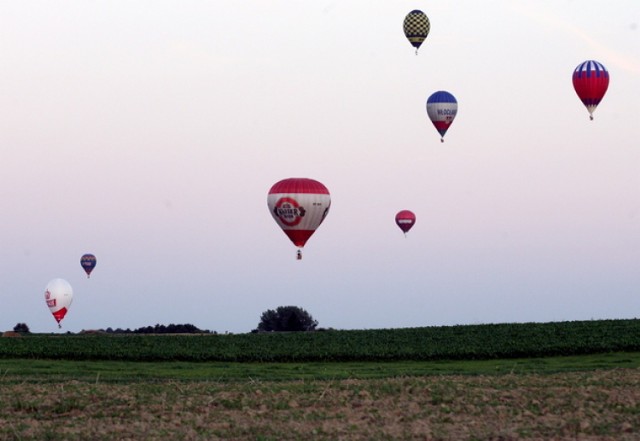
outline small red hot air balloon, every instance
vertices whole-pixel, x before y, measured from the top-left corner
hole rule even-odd
[[[404,233],[406,238],[406,233],[413,227],[416,221],[416,216],[412,211],[408,210],[402,210],[396,214],[395,221],[398,226]]]
[[[268,193],[267,204],[273,218],[298,249],[297,254],[298,261],[302,257],[301,250],[312,235],[325,218],[328,213],[331,203],[329,191],[323,184],[315,180],[306,178],[288,178],[280,181],[273,185]]]
[[[601,63],[593,60],[587,60],[576,67],[573,73],[572,80],[575,91],[587,109],[590,115],[590,119],[593,120],[593,113],[606,93],[609,83],[609,73]]]

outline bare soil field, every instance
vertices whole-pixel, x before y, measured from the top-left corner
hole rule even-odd
[[[521,374],[458,376],[450,375],[361,380],[295,381],[267,382],[250,380],[239,382],[200,381],[183,383],[178,381],[109,383],[66,380],[59,382],[28,381],[16,382],[0,378],[0,440],[364,440],[640,440],[640,369],[610,369],[595,371],[552,374]]]

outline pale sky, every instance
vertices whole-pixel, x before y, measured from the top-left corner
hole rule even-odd
[[[25,321],[34,333],[185,323],[218,332],[247,332],[256,327],[263,311],[285,305],[302,306],[325,328],[348,329],[640,317],[640,4],[637,0],[601,1],[515,0],[437,2],[415,1],[338,1],[19,0],[0,2],[0,299],[0,331]],[[297,262],[294,247],[272,218],[265,203],[272,184],[288,177],[308,177],[322,182],[331,192],[332,208]],[[592,120],[572,88],[571,75],[576,65],[590,58],[605,64],[611,75],[609,89]],[[426,115],[425,100],[436,90],[447,90],[458,99],[458,114],[443,142]],[[45,285],[59,276],[74,287],[74,300],[60,330],[44,302]],[[426,12],[432,29],[417,56],[402,32],[403,17],[414,8]],[[405,239],[393,219],[401,209],[413,210],[418,220]],[[99,259],[91,279],[87,279],[78,261],[88,251]]]

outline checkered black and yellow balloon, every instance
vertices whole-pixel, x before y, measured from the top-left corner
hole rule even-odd
[[[405,36],[416,49],[416,53],[421,45],[428,36],[430,29],[430,22],[426,14],[419,10],[413,10],[406,15],[403,26]]]

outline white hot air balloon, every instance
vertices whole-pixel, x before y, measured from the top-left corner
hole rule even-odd
[[[58,323],[58,327],[62,328],[60,323],[65,316],[72,302],[73,296],[73,290],[70,284],[65,279],[57,278],[52,280],[47,284],[45,292],[45,300],[49,309]]]
[[[279,181],[271,187],[268,194],[267,205],[275,221],[298,249],[296,258],[301,259],[302,255],[301,251],[307,241],[324,220],[330,208],[331,200],[328,189],[321,183],[315,180],[306,178],[290,178]]]

